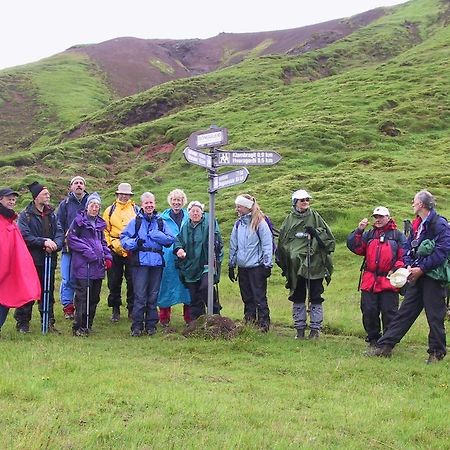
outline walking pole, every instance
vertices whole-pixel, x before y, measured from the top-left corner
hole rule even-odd
[[[86,331],[90,330],[89,329],[89,318],[90,298],[90,265],[91,264],[87,263],[87,282],[86,301]]]
[[[42,333],[43,335],[47,334],[49,325],[49,301],[50,287],[51,265],[51,254],[46,252],[44,262],[44,281],[43,285],[44,289],[43,297],[42,312]]]
[[[307,312],[310,313],[311,304],[310,283],[310,273],[311,253],[311,237],[308,233],[307,242],[307,281],[308,299],[308,303]]]

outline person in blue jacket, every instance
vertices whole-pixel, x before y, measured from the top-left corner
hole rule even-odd
[[[244,322],[249,323],[256,323],[263,332],[268,332],[270,323],[270,313],[267,298],[267,279],[271,276],[273,245],[272,233],[254,197],[247,194],[242,194],[235,199],[236,210],[239,217],[232,229],[230,241],[229,266],[229,278],[233,283],[238,278],[242,300],[244,304]],[[237,278],[234,271],[238,267]]]
[[[370,356],[391,357],[394,346],[404,337],[424,308],[429,327],[428,344],[428,365],[438,362],[446,356],[446,335],[444,323],[446,315],[445,290],[445,284],[429,276],[432,271],[443,264],[450,256],[450,228],[446,219],[438,214],[435,209],[436,201],[430,192],[424,190],[417,193],[412,202],[413,211],[416,217],[412,224],[412,231],[407,242],[406,253],[403,259],[405,265],[410,272],[404,300],[385,333],[378,341],[373,351],[366,353]],[[420,256],[418,249],[421,243],[426,240],[434,240],[434,248],[431,254]]]
[[[173,245],[163,249],[165,263],[158,300],[159,316],[160,325],[166,326],[170,323],[171,315],[171,307],[179,303],[183,303],[183,316],[186,324],[190,322],[190,296],[189,291],[180,280],[178,270],[175,266],[175,256],[173,253]],[[174,236],[178,235],[183,224],[185,224],[189,219],[187,211],[184,207],[187,203],[187,198],[185,192],[179,189],[175,189],[170,192],[167,199],[170,207],[161,213],[161,217],[171,232]]]
[[[157,302],[164,264],[163,248],[171,246],[174,241],[174,237],[156,210],[155,196],[149,192],[144,192],[141,197],[141,209],[135,218],[130,221],[125,229],[121,234],[120,239],[123,248],[128,252],[132,252],[131,256],[132,275],[134,290],[134,300],[132,316],[131,336],[138,337],[145,333],[150,336],[155,334],[158,321]]]

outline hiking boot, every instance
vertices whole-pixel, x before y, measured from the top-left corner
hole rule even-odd
[[[260,331],[264,333],[267,333],[269,330],[269,323],[261,323],[259,326]]]
[[[163,328],[167,328],[169,326],[169,322],[167,321],[163,321],[165,322],[160,322],[160,324]]]
[[[61,334],[61,332],[53,325],[55,324],[49,324],[47,332],[48,331],[50,333]]]
[[[69,304],[63,307],[63,311],[65,319],[69,320],[73,320],[74,318],[74,313],[75,311],[74,306],[73,304]]]
[[[157,331],[156,328],[152,328],[145,330],[145,334],[149,336],[151,336],[155,335]]]
[[[443,359],[444,357],[444,355],[436,353],[430,353],[427,361],[426,364],[433,364],[437,363]]]
[[[18,332],[23,334],[30,333],[29,324],[27,323],[21,323],[23,324],[18,324],[17,323],[16,328]]]
[[[316,329],[312,329],[309,334],[308,339],[319,339],[320,335],[320,331]]]
[[[118,306],[114,306],[112,309],[112,311],[111,322],[115,323],[119,321],[120,319],[120,307]]]
[[[142,331],[140,330],[132,330],[130,334],[132,338],[133,337],[141,337],[142,335]]]
[[[371,348],[376,348],[377,346],[377,340],[375,339],[373,340],[369,340],[368,343],[368,347]]]
[[[305,329],[303,328],[299,329],[298,328],[296,334],[295,339],[299,339],[300,340],[305,339]]]
[[[87,330],[80,328],[78,329],[74,329],[73,332],[73,336],[80,337],[88,337],[88,333]]]
[[[381,345],[383,346],[378,346],[369,348],[365,354],[366,356],[370,356],[370,357],[374,356],[381,357],[390,358],[392,355],[392,351],[393,347],[386,345]]]

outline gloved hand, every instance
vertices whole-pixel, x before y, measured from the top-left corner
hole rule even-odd
[[[137,246],[139,247],[143,247],[145,242],[145,240],[140,238],[138,239],[137,240]]]
[[[305,231],[312,237],[316,237],[317,239],[318,234],[316,229],[311,226],[307,226],[306,228],[305,226]]]
[[[235,268],[231,266],[229,266],[228,272],[228,276],[231,282],[235,282],[237,279],[237,277],[235,275]]]
[[[105,260],[105,268],[107,271],[111,269],[112,265],[113,265],[112,260],[106,259]]]
[[[271,275],[272,268],[270,267],[264,267],[264,276],[267,278],[269,278]]]

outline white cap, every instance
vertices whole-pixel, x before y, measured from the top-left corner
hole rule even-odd
[[[387,207],[379,206],[374,209],[372,216],[378,215],[382,216],[386,216],[390,217],[390,213]]]
[[[306,199],[310,199],[313,197],[305,190],[301,189],[296,191],[292,194],[292,203],[295,204],[297,200],[308,198]]]
[[[248,209],[250,209],[253,207],[254,203],[255,202],[243,196],[239,195],[235,200],[235,204],[238,205],[242,206]]]

